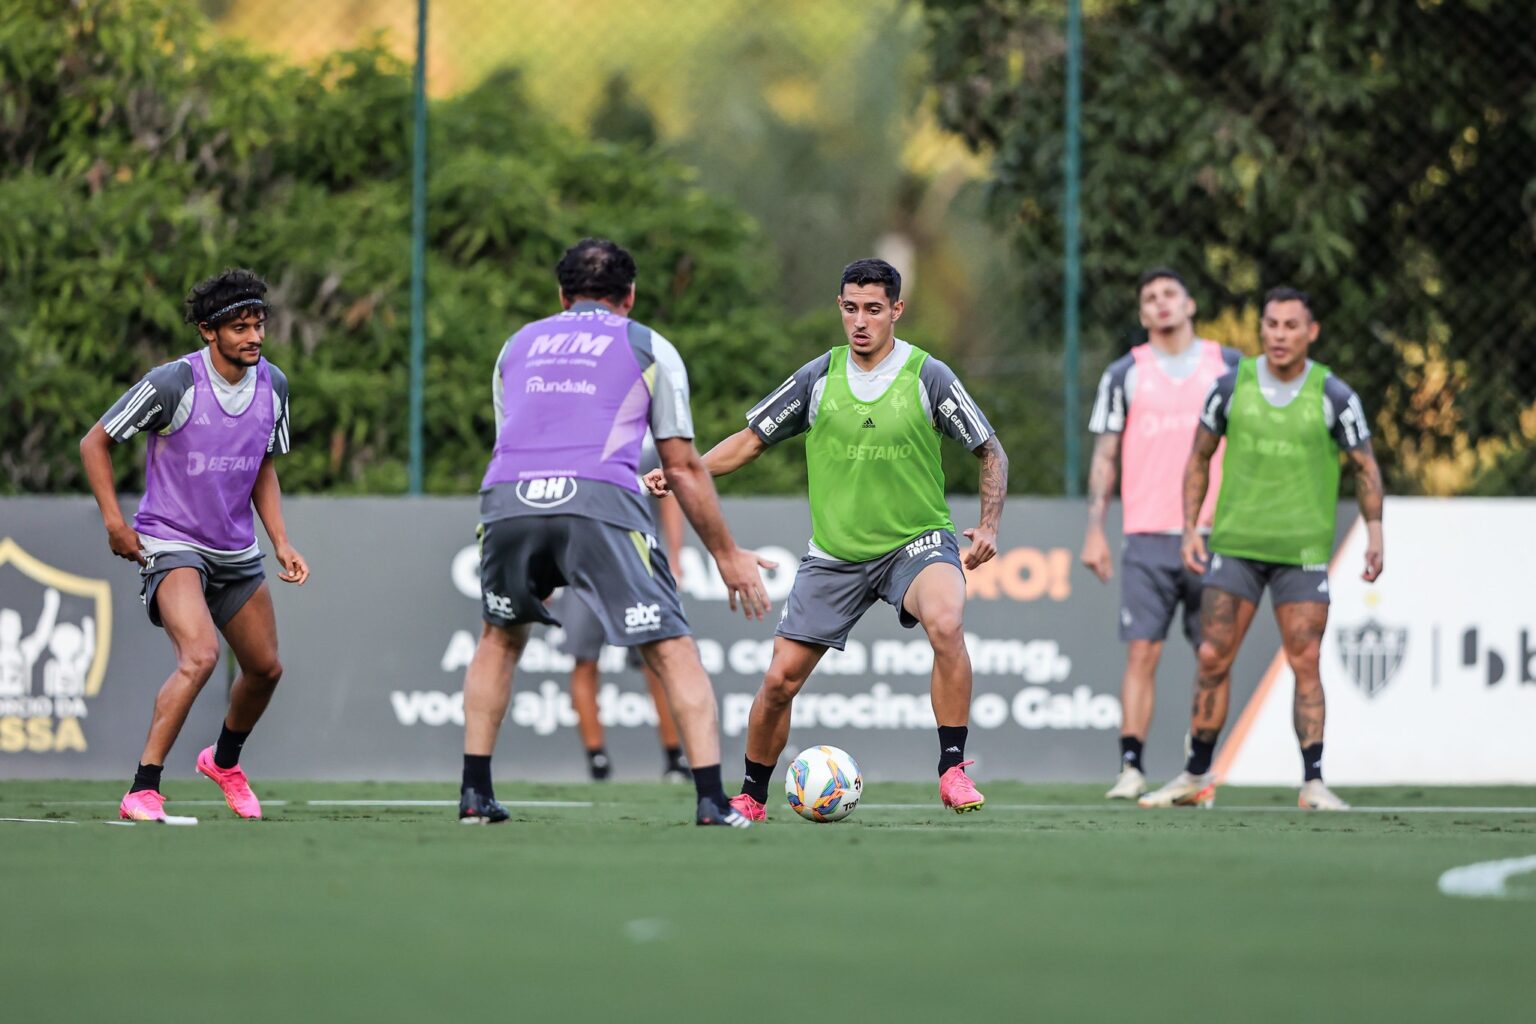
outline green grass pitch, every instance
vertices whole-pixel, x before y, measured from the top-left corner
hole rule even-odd
[[[1536,788],[1344,790],[1351,801],[1379,809],[1323,816],[1294,810],[1294,790],[1222,789],[1216,809],[1151,812],[1103,802],[1100,787],[983,782],[988,808],[960,818],[937,807],[936,786],[872,784],[854,817],[835,826],[803,823],[776,799],[768,825],[745,831],[693,828],[687,787],[500,785],[502,799],[524,801],[504,827],[461,828],[451,807],[310,803],[323,800],[446,800],[453,785],[258,783],[268,820],[235,821],[206,782],[168,781],[171,812],[200,816],[199,827],[110,827],[121,784],[0,782],[0,816],[79,823],[0,822],[4,1019],[11,1021],[798,1021],[1528,1021],[1536,1018],[1536,873],[1512,878],[1505,899],[1443,896],[1436,881],[1447,868],[1536,854]]]

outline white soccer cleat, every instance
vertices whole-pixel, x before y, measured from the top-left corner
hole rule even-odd
[[[1350,810],[1350,805],[1331,791],[1320,778],[1304,782],[1299,794],[1298,808],[1309,810],[1342,811]]]
[[[1145,793],[1148,788],[1145,776],[1142,772],[1133,766],[1127,765],[1122,768],[1115,783],[1105,794],[1106,799],[1117,799],[1130,800],[1135,799]]]
[[[1183,771],[1159,789],[1140,797],[1137,804],[1144,808],[1159,808],[1180,806],[1213,807],[1215,800],[1216,787],[1211,773],[1196,775]]]

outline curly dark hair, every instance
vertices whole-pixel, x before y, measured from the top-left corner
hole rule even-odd
[[[267,307],[264,296],[268,289],[267,283],[251,270],[231,268],[218,275],[202,281],[193,287],[184,300],[186,323],[216,327],[222,323],[250,311],[263,316]]]
[[[556,267],[556,274],[562,293],[570,300],[581,298],[622,303],[636,280],[637,267],[630,253],[610,240],[588,237],[580,240],[566,250]]]

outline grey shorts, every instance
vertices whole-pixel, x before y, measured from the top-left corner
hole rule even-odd
[[[142,578],[141,597],[152,625],[163,627],[156,600],[156,593],[167,572],[177,568],[193,568],[200,573],[204,595],[213,623],[221,630],[265,582],[263,563],[260,556],[245,562],[229,564],[214,561],[194,550],[159,552],[151,557],[148,565],[139,570]]]
[[[1191,644],[1199,644],[1202,578],[1184,567],[1181,554],[1181,537],[1174,535],[1152,534],[1131,534],[1126,537],[1123,549],[1119,638],[1124,642],[1139,640],[1164,641],[1176,612],[1182,608],[1183,633]]]
[[[537,515],[495,520],[479,525],[482,616],[486,622],[501,628],[538,622],[559,626],[563,624],[543,602],[561,585],[597,619],[606,643],[625,648],[690,633],[666,556],[652,536],[579,515]]]
[[[602,623],[572,590],[566,589],[551,603],[551,611],[562,623],[563,639],[558,646],[561,652],[574,658],[578,661],[597,661],[606,642]],[[643,663],[638,648],[629,648],[628,663],[630,668],[639,670]]]
[[[922,570],[935,563],[949,563],[962,571],[955,534],[944,529],[927,533],[884,556],[862,562],[842,562],[805,555],[801,562],[775,634],[814,645],[843,649],[851,629],[878,598],[898,609],[900,625],[910,629],[918,624],[901,605],[908,588]]]
[[[1276,605],[1307,602],[1330,604],[1327,567],[1323,566],[1301,566],[1263,561],[1213,553],[1204,581],[1206,587],[1220,590],[1257,605],[1266,587],[1270,590],[1272,603]]]

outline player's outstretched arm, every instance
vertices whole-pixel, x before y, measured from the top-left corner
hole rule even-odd
[[[1184,564],[1191,572],[1204,574],[1209,559],[1204,539],[1198,531],[1198,520],[1209,486],[1210,462],[1222,438],[1203,424],[1198,426],[1191,453],[1185,467],[1183,486],[1183,501],[1184,523],[1182,548],[1181,552]]]
[[[141,541],[132,526],[126,523],[116,493],[110,449],[114,443],[100,422],[96,422],[80,442],[81,461],[88,481],[101,513],[104,526],[108,534],[109,546],[115,555],[142,565],[146,562],[141,549]]]
[[[772,608],[758,568],[775,568],[776,564],[738,546],[727,527],[712,480],[712,475],[689,438],[674,437],[657,440],[657,449],[661,459],[663,472],[685,515],[714,559],[727,588],[731,609],[736,610],[738,596],[746,617],[760,619]]]
[[[1122,437],[1120,433],[1104,433],[1097,436],[1091,460],[1088,490],[1088,521],[1080,561],[1104,583],[1113,577],[1113,559],[1104,529],[1109,503],[1117,483]]]
[[[1348,453],[1354,474],[1357,500],[1360,512],[1366,523],[1368,538],[1362,579],[1371,583],[1380,576],[1384,568],[1384,540],[1382,524],[1384,488],[1381,473],[1369,439]]]
[[[980,522],[978,527],[964,531],[964,536],[973,543],[963,559],[966,569],[973,569],[995,557],[998,532],[1006,494],[1009,462],[1006,453],[994,434],[972,451],[981,461],[980,486]]]
[[[724,439],[699,458],[711,477],[727,475],[754,460],[768,447],[750,427],[744,429]],[[643,480],[649,491],[657,497],[662,497],[671,492],[665,467],[647,473]]]
[[[268,455],[263,459],[252,493],[252,501],[273,545],[274,556],[282,567],[277,577],[286,582],[302,585],[309,577],[309,568],[305,559],[289,543],[281,507],[281,490],[272,456]]]

